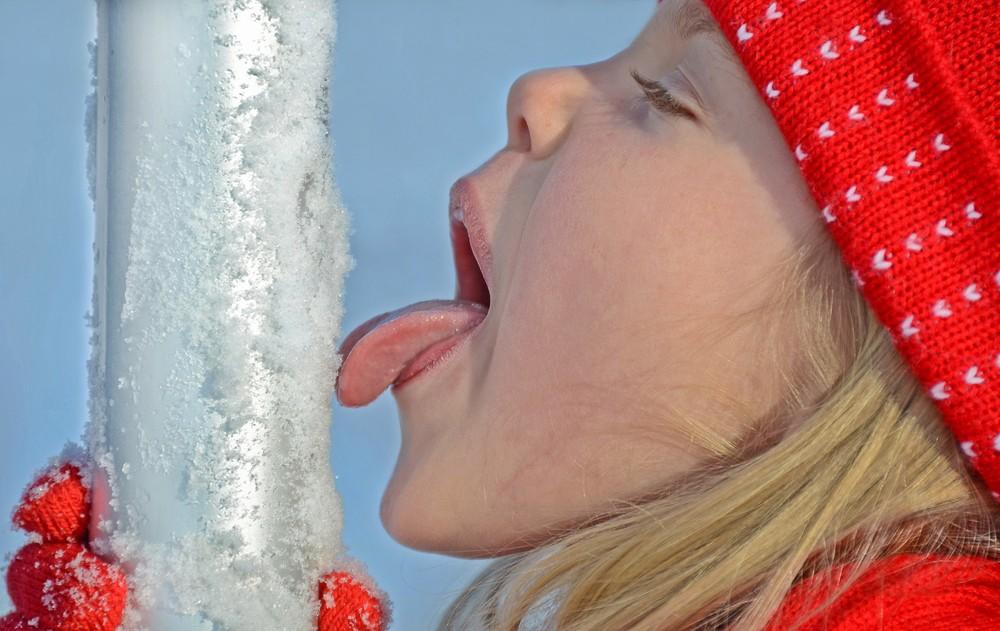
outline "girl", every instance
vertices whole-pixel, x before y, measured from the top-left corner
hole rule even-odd
[[[458,283],[456,300],[423,302],[375,317],[344,338],[336,394],[344,405],[365,405],[391,386],[402,420],[402,450],[382,502],[382,520],[392,537],[413,548],[466,557],[499,557],[450,608],[441,629],[740,629],[995,629],[1000,622],[1000,221],[997,89],[1000,79],[1000,19],[992,0],[665,0],[629,47],[598,64],[532,71],[514,83],[508,99],[509,144],[453,187],[451,213]]]

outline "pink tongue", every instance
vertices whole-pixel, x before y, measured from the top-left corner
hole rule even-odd
[[[344,358],[335,384],[336,396],[342,405],[352,407],[367,405],[376,398],[397,379],[411,361],[432,345],[467,331],[478,324],[486,316],[486,307],[474,302],[450,300],[428,300],[376,316],[361,324],[346,337],[338,351]]]

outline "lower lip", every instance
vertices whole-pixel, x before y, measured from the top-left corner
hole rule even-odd
[[[485,317],[480,323],[452,337],[440,341],[429,347],[416,356],[404,369],[391,387],[393,393],[423,375],[434,372],[434,369],[447,363],[449,359],[455,355],[485,322]]]

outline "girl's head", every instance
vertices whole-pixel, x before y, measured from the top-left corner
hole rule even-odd
[[[995,319],[1000,272],[998,224],[978,209],[997,206],[994,96],[971,88],[974,71],[997,73],[963,30],[943,58],[931,33],[953,13],[971,24],[969,3],[907,3],[908,16],[860,0],[851,3],[664,0],[633,43],[597,64],[529,71],[509,89],[507,146],[456,183],[452,191],[459,289],[456,303],[408,310],[394,322],[383,316],[349,336],[337,394],[360,404],[379,392],[363,383],[365,359],[402,357],[421,339],[449,352],[421,373],[412,369],[441,355],[427,352],[406,368],[367,373],[370,384],[392,383],[402,422],[402,451],[382,502],[382,521],[396,540],[418,549],[472,557],[515,553],[491,566],[449,613],[448,628],[476,628],[471,617],[490,618],[491,628],[510,629],[542,594],[562,590],[558,629],[716,628],[738,619],[741,629],[760,629],[795,579],[840,559],[857,561],[857,574],[875,557],[899,550],[967,551],[1000,557],[996,505],[965,463],[991,471],[988,433],[961,435],[963,428],[997,426],[995,398]],[[958,79],[936,65],[975,59]],[[956,414],[967,400],[980,415]],[[974,257],[974,271],[955,270]]]
[[[553,529],[607,509],[612,501],[659,489],[713,455],[728,452],[750,420],[775,411],[787,387],[782,378],[796,375],[805,349],[778,300],[789,280],[787,264],[799,246],[822,230],[822,220],[773,119],[704,5],[691,1],[663,3],[631,45],[609,59],[588,65],[537,70],[521,76],[508,92],[508,145],[453,187],[453,202],[462,206],[469,231],[488,254],[489,309],[483,322],[448,361],[393,390],[402,421],[402,451],[382,504],[384,524],[394,537],[412,547],[460,555],[486,556],[539,544]]]

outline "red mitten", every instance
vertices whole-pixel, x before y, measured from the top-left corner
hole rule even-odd
[[[329,573],[320,580],[319,595],[321,603],[321,610],[319,618],[319,631],[384,631],[386,621],[382,604],[364,585],[347,572],[339,571]]]
[[[128,588],[124,573],[120,568],[101,559],[86,547],[89,506],[86,501],[87,493],[78,466],[65,462],[48,470],[27,488],[13,516],[14,524],[39,536],[18,551],[8,567],[6,587],[16,610],[0,620],[0,631],[36,631],[42,627],[62,631],[114,631],[122,620]]]

